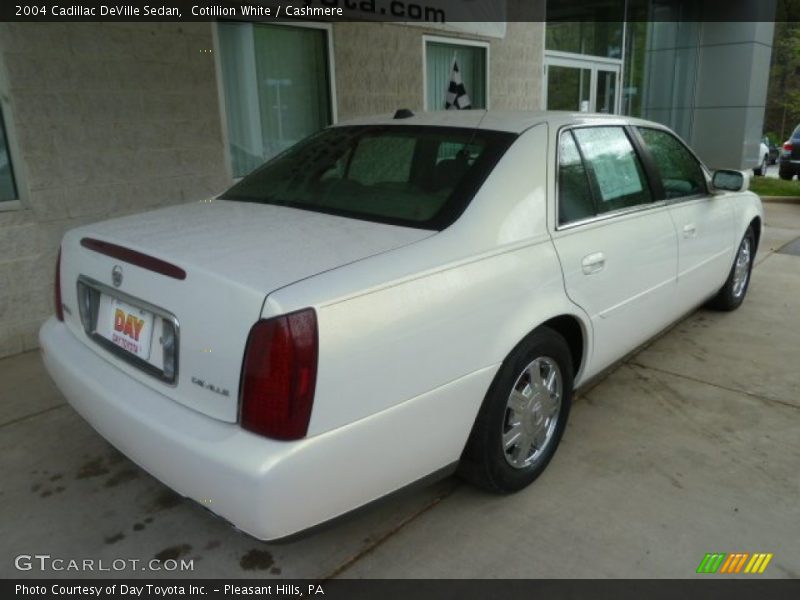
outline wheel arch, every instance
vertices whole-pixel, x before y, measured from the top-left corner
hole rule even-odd
[[[587,343],[588,337],[585,331],[583,322],[574,315],[564,314],[552,318],[544,322],[536,328],[534,330],[540,327],[547,327],[554,330],[562,336],[569,346],[573,364],[574,374],[576,380],[585,363],[587,351]]]
[[[569,348],[573,364],[573,374],[575,382],[579,381],[581,375],[588,361],[591,336],[588,322],[573,312],[558,312],[538,323],[509,347],[505,355],[504,360],[513,353],[516,348],[543,326],[556,332],[564,338]]]

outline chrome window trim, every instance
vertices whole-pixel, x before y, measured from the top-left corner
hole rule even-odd
[[[619,127],[625,134],[624,127],[631,125],[623,120],[610,118],[608,122],[585,124],[585,123],[565,125],[559,128],[556,135],[555,162],[555,221],[554,228],[556,232],[570,229],[634,213],[647,211],[669,205],[666,200],[658,200],[645,204],[623,208],[598,214],[591,217],[563,224],[559,223],[560,202],[559,193],[560,149],[560,143],[561,137],[565,132],[585,128],[608,127]],[[635,155],[636,147],[631,143]],[[648,187],[650,182],[645,181]],[[636,158],[640,160],[637,153]]]
[[[660,200],[643,205],[619,209],[600,214],[589,218],[573,221],[557,227],[555,231],[563,231],[586,225],[608,220],[619,217],[649,211],[658,208],[668,207],[670,205],[664,200]]]
[[[714,196],[709,192],[708,194],[695,194],[688,196],[683,196],[669,199],[665,199],[665,201],[668,205],[672,206],[686,202],[689,202],[699,200],[706,200]]]
[[[118,358],[167,385],[177,387],[180,359],[180,325],[177,316],[162,308],[93,279],[84,275],[79,275],[76,286],[79,309],[79,317],[84,330],[89,338],[103,348]],[[171,323],[174,331],[175,341],[173,373],[171,377],[167,376],[164,370],[160,369],[114,344],[109,340],[97,333],[97,306],[93,306],[88,309],[92,311],[87,320],[85,315],[84,298],[82,286],[95,291],[121,300],[129,304],[139,307],[152,313]]]

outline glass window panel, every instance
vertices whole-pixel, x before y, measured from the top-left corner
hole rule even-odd
[[[551,10],[552,0],[548,5],[548,21],[546,27],[546,49],[556,51],[611,58],[622,58],[623,24],[621,18],[617,21],[609,21],[607,16],[602,16],[601,20],[593,21],[595,11],[562,13],[570,20],[562,20],[558,17],[562,14],[559,10]],[[604,11],[603,15],[609,14]]]
[[[374,136],[363,138],[356,148],[350,161],[348,176],[352,180],[364,185],[373,185],[381,183],[403,183],[408,182],[415,148],[415,138],[406,136]]]
[[[691,110],[693,106],[697,80],[697,63],[700,28],[697,22],[689,20],[696,15],[690,7],[667,3],[654,8],[654,17],[645,23],[641,17],[648,14],[644,7],[628,7],[631,20],[627,26],[625,57],[625,80],[623,88],[623,112],[630,115],[650,119],[667,125],[685,138],[690,137],[692,125]]]
[[[262,132],[265,149],[265,158],[273,156],[330,123],[330,107],[327,67],[326,33],[322,30],[307,28],[294,28],[279,26],[258,25],[254,27],[257,78],[259,90]]]
[[[616,112],[616,98],[617,74],[611,71],[597,70],[597,81],[596,104],[595,111],[601,113],[612,114]]]
[[[559,206],[559,223],[563,224],[594,216],[595,209],[587,174],[571,132],[566,132],[560,137],[558,190]]]
[[[234,177],[240,177],[251,171],[264,161],[264,152],[261,131],[259,102],[253,38],[250,26],[237,23],[218,23],[219,45],[225,101],[227,132]]]
[[[579,111],[584,102],[589,110],[590,92],[591,70],[555,65],[549,65],[547,71],[547,110]]]
[[[664,131],[648,128],[639,128],[639,131],[652,154],[660,174],[665,193],[668,199],[707,193],[707,187],[702,168],[699,163],[680,141],[670,134]]]
[[[428,128],[408,126],[377,127],[333,127],[314,135],[278,156],[240,181],[222,196],[227,199],[280,205],[364,219],[428,228],[443,228],[459,215],[501,155],[515,138],[512,134],[456,128]],[[450,158],[454,147],[460,149]]]
[[[624,78],[622,96],[622,110],[623,114],[639,117],[643,116],[642,105],[645,70],[646,48],[648,23],[645,21],[627,22]]]
[[[2,111],[0,109],[0,202],[5,201],[14,200],[18,198],[12,163],[7,141]]]
[[[451,77],[454,57],[457,61],[465,88],[474,109],[482,109],[486,107],[486,51],[485,47],[460,45],[445,43],[427,42],[426,48],[427,110],[444,110],[446,106],[446,97]]]
[[[618,127],[591,127],[575,129],[574,134],[595,181],[598,194],[598,212],[602,213],[652,202],[652,198],[641,166],[631,143],[623,129]]]
[[[234,176],[240,177],[300,140],[330,124],[331,120],[327,46],[327,32],[319,29],[257,24],[219,23],[220,49],[229,140]]]
[[[472,164],[476,158],[480,155],[482,148],[480,145],[443,142],[438,147],[436,163],[440,162],[444,160],[459,158],[461,156],[466,156],[468,163]]]

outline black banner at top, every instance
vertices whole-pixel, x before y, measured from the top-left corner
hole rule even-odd
[[[211,21],[222,19],[257,21],[319,20],[326,21],[388,21],[421,23],[476,22],[604,21],[800,21],[800,0],[373,0],[4,0],[0,5],[0,20],[12,22],[125,21]]]

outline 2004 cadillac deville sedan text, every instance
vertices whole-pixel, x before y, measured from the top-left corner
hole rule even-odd
[[[761,204],[739,171],[710,172],[670,130],[652,122],[588,114],[463,112],[413,115],[404,110],[393,117],[364,119],[328,128],[286,151],[212,201],[172,207],[75,229],[64,236],[56,277],[56,315],[41,328],[40,339],[49,373],[77,411],[126,455],[183,495],[198,500],[246,532],[264,540],[285,537],[345,513],[430,474],[458,465],[463,476],[492,491],[507,492],[525,487],[543,471],[557,447],[568,416],[573,389],[703,302],[729,311],[743,302],[763,222]]]

